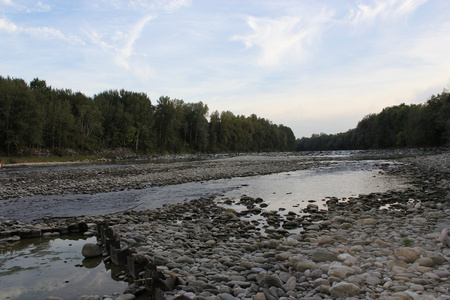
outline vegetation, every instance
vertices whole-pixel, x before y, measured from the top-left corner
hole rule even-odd
[[[339,150],[364,149],[409,148],[418,147],[437,147],[450,145],[450,93],[445,92],[432,97],[424,104],[399,105],[385,108],[380,113],[367,115],[357,125],[357,127],[346,132],[335,134],[315,134],[308,138],[297,139],[296,144],[297,151]]]
[[[282,125],[277,125],[265,119],[252,115],[248,117],[237,115],[230,112],[212,112],[208,121],[209,112],[208,106],[202,102],[194,103],[186,103],[182,100],[160,97],[154,107],[146,94],[120,90],[105,91],[90,98],[79,92],[75,93],[67,89],[53,89],[43,80],[36,78],[28,85],[24,80],[0,76],[0,153],[17,156],[25,155],[29,149],[51,149],[53,153],[58,153],[58,149],[74,149],[88,153],[104,149],[128,148],[136,152],[148,154],[153,153],[196,153],[280,151],[293,151],[295,146],[295,137],[291,129]]]

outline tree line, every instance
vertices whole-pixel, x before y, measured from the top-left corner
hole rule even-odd
[[[291,151],[295,148],[295,136],[290,128],[253,115],[249,116],[235,115],[229,111],[221,112],[215,111],[209,114],[208,106],[202,102],[194,103],[187,103],[182,100],[161,96],[154,106],[146,94],[121,90],[110,90],[88,97],[80,92],[73,92],[68,89],[54,89],[43,80],[36,78],[28,84],[22,79],[0,77],[0,152],[10,155],[20,155],[24,150],[36,148],[61,149],[68,148],[76,150],[91,151],[105,149],[128,148],[138,153],[152,154],[157,153],[195,153]]]
[[[445,91],[437,95],[433,95],[429,100],[422,104],[400,105],[384,108],[380,113],[367,115],[360,121],[355,128],[343,133],[333,134],[314,134],[308,138],[296,139],[296,151],[338,150],[369,149],[403,148],[426,147],[433,147],[450,146],[450,93]]]

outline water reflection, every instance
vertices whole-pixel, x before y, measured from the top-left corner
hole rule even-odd
[[[78,236],[68,236],[55,239],[39,238],[27,239],[12,243],[0,243],[0,281],[1,299],[44,299],[49,296],[60,297],[67,300],[76,299],[83,294],[103,294],[122,293],[128,283],[115,281],[110,270],[106,269],[101,258],[97,259],[83,260],[81,253],[82,246],[88,242],[95,242],[95,238],[85,238]]]

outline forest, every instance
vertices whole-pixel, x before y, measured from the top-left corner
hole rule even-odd
[[[36,78],[28,84],[22,79],[0,76],[0,153],[8,155],[21,155],[29,149],[71,149],[88,152],[104,149],[127,148],[143,154],[190,153],[259,152],[268,151],[293,151],[295,147],[295,136],[289,127],[275,124],[254,114],[248,117],[236,115],[229,111],[209,113],[208,106],[202,102],[194,103],[187,103],[182,100],[161,96],[154,106],[146,94],[121,90],[110,90],[88,97],[80,92],[73,92],[68,89],[55,89],[47,85],[46,81]]]
[[[384,108],[379,114],[370,114],[366,116],[360,121],[355,128],[343,133],[333,134],[314,134],[308,138],[304,137],[296,140],[296,151],[342,150],[377,149],[400,148],[431,147],[441,147],[450,146],[450,93],[445,91],[440,94],[432,96],[429,100],[422,104],[400,105]]]

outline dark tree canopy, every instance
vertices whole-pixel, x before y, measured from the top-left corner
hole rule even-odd
[[[450,93],[444,91],[442,94],[434,95],[427,101],[422,104],[400,105],[384,108],[380,113],[367,115],[358,123],[356,128],[350,130],[344,133],[334,134],[324,134],[314,135],[309,138],[296,139],[296,147],[297,151],[338,150],[363,149],[379,149],[412,147],[435,147],[450,146]]]
[[[295,144],[295,136],[289,127],[273,124],[267,120],[253,115],[249,117],[237,116],[230,112],[213,112],[210,116],[208,106],[202,102],[194,103],[186,103],[182,100],[161,96],[154,107],[146,94],[120,90],[111,90],[100,93],[91,98],[79,92],[74,93],[70,90],[54,89],[43,80],[35,78],[28,85],[24,80],[0,76],[0,152],[10,155],[21,155],[25,150],[35,148],[59,149],[64,148],[86,151],[105,149],[127,148],[140,153],[202,153],[264,151],[293,151]]]

